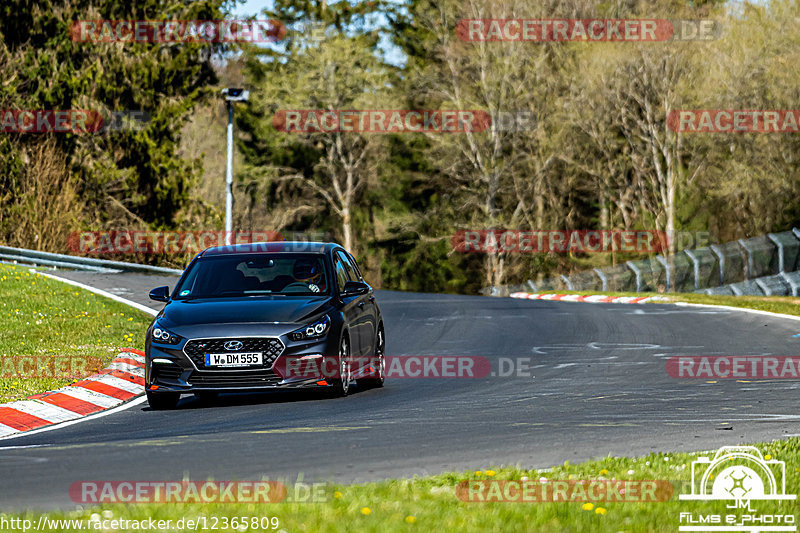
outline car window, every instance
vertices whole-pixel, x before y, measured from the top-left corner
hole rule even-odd
[[[360,277],[348,256],[340,251],[338,251],[337,255],[341,260],[347,273],[347,276],[350,281],[360,281]]]
[[[334,264],[335,274],[337,279],[339,290],[342,290],[345,284],[349,279],[349,278],[341,258],[337,253],[334,257]]]
[[[276,293],[297,295],[324,294],[328,292],[327,277],[322,256],[318,254],[259,254],[255,255],[238,255],[203,258],[194,263],[175,293],[174,299],[203,298],[229,296],[256,296]]]
[[[363,276],[357,263],[354,257],[352,254],[348,254],[348,258],[353,266],[357,275],[357,279],[359,280],[363,280]]]

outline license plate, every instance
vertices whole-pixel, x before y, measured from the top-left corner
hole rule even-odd
[[[248,353],[229,353],[217,354],[205,353],[205,367],[238,367],[258,365],[262,365],[263,361],[262,352],[252,352]]]

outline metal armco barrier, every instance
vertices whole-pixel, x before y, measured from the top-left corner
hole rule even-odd
[[[712,252],[710,248],[705,247],[692,250],[686,250],[687,255],[693,263],[694,277],[694,289],[696,290],[718,286],[721,278],[720,265],[719,258]]]
[[[737,241],[745,252],[747,259],[745,275],[747,279],[753,279],[769,275],[778,273],[778,251],[776,245],[766,236],[751,238]]]
[[[744,281],[746,279],[744,254],[741,248],[737,242],[731,242],[721,245],[711,245],[711,249],[718,256],[720,263],[720,285],[722,285]]]
[[[787,272],[793,272],[797,270],[800,265],[800,241],[791,230],[785,232],[768,234],[767,236],[776,246],[778,250],[778,269],[780,273]]]
[[[721,295],[785,295],[800,296],[800,229],[793,230],[677,252],[673,257],[659,255],[652,258],[627,262],[623,264],[580,272],[536,282],[529,280],[525,284],[514,286],[517,290],[539,292],[559,290],[588,290],[624,292],[698,292]],[[500,290],[492,290],[492,294],[499,294]]]
[[[108,260],[67,255],[4,246],[0,246],[0,259],[22,263],[70,269],[98,271],[122,271],[178,275],[182,273],[182,270],[170,268]]]

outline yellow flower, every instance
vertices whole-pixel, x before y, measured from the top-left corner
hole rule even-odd
[[[606,515],[606,509],[601,507],[599,507],[595,509],[595,513],[598,514],[602,515]]]
[[[408,523],[414,523],[416,522],[416,518],[413,516],[410,515],[405,518],[405,522]]]
[[[342,497],[342,493],[338,491],[335,491],[333,495],[335,499],[341,499]]]
[[[486,470],[485,472],[487,476],[493,476],[497,473],[495,471],[491,470]]]
[[[370,508],[366,507],[364,507],[361,509],[361,513],[364,515],[370,515],[371,513],[371,512]]]
[[[608,471],[606,469],[602,469],[600,472],[600,475],[604,475],[608,474]]]
[[[764,459],[768,461],[772,459],[772,456],[769,454],[768,454],[764,456]]]
[[[582,505],[582,509],[588,511],[589,511],[593,510],[594,506],[592,503],[587,502]]]
[[[478,470],[476,470],[475,473],[476,476],[478,476],[482,475],[482,471]]]

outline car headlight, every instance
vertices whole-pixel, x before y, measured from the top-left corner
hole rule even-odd
[[[289,338],[294,341],[299,341],[323,337],[326,334],[330,327],[330,320],[327,315],[319,320],[295,331],[289,334]]]
[[[165,344],[169,344],[173,345],[178,343],[181,339],[180,337],[168,331],[162,327],[158,326],[153,328],[151,335],[153,341],[158,343]]]

